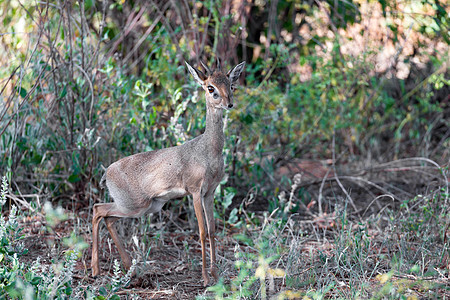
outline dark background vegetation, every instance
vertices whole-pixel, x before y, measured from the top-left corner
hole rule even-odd
[[[448,73],[448,21],[449,7],[441,0],[315,1],[310,0],[236,1],[47,1],[0,1],[1,28],[0,37],[0,170],[9,183],[9,202],[20,206],[27,216],[43,210],[43,204],[47,201],[72,213],[72,223],[85,224],[74,231],[89,241],[89,223],[91,206],[108,198],[98,185],[105,168],[118,159],[135,153],[177,145],[203,132],[205,115],[204,95],[185,69],[184,60],[198,67],[200,59],[211,65],[218,56],[227,69],[244,60],[248,62],[235,95],[235,108],[226,113],[225,153],[226,175],[216,194],[217,217],[226,237],[232,236],[231,228],[248,237],[239,243],[256,245],[267,236],[253,237],[250,228],[262,230],[267,220],[280,220],[281,232],[292,222],[296,238],[307,236],[321,245],[332,240],[338,251],[339,235],[355,236],[351,225],[374,224],[379,233],[398,227],[393,221],[404,220],[403,241],[425,245],[436,273],[429,275],[423,266],[421,276],[448,277],[448,172],[450,149],[450,93]],[[354,296],[337,292],[339,284],[330,289],[330,279],[320,281],[317,274],[293,272],[288,266],[308,270],[312,267],[282,259],[287,276],[273,293],[283,290],[322,290],[324,294]],[[187,198],[166,205],[170,220],[187,230],[196,228]],[[388,272],[399,264],[362,264],[367,281]],[[376,248],[391,261],[394,250],[383,250],[391,237],[386,237]],[[413,259],[395,270],[403,274],[418,263]],[[351,282],[362,281],[361,277],[349,278],[338,263],[339,277]],[[327,238],[308,235],[317,230],[337,234]],[[262,284],[257,289],[254,282],[247,287],[263,299]],[[430,231],[426,240],[416,241],[424,228]],[[85,249],[81,260],[89,265],[89,249]],[[371,290],[362,293],[363,297],[377,295]],[[247,278],[257,276],[251,266]],[[258,253],[271,252],[262,246]],[[220,281],[225,291],[229,283]]]

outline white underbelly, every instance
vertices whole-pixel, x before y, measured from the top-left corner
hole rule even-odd
[[[184,189],[178,188],[172,188],[174,189],[167,190],[162,192],[153,198],[152,199],[149,207],[146,213],[155,213],[159,212],[165,203],[171,199],[180,198],[188,194]]]
[[[173,188],[169,190],[165,190],[155,196],[155,198],[167,201],[171,199],[180,198],[186,196],[188,193],[185,189],[181,188]]]

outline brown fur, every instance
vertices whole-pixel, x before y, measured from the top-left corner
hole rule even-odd
[[[206,92],[206,128],[203,134],[179,146],[142,153],[123,158],[109,166],[101,181],[106,184],[114,202],[110,203],[95,204],[93,208],[93,228],[92,267],[93,276],[99,275],[100,271],[98,257],[99,238],[98,233],[99,222],[104,218],[108,229],[127,269],[131,267],[131,258],[123,246],[113,225],[116,220],[121,217],[139,217],[146,213],[158,212],[167,201],[190,194],[193,196],[195,213],[198,221],[202,251],[202,273],[205,286],[210,282],[206,270],[206,239],[205,220],[207,226],[210,243],[211,273],[216,280],[217,274],[215,263],[215,227],[213,215],[214,192],[224,174],[224,164],[222,154],[224,144],[223,121],[223,109],[232,106],[232,98],[230,78],[238,78],[244,66],[243,62],[234,68],[226,75],[217,71],[207,76],[187,64],[189,71]],[[214,99],[208,91],[208,86],[211,82],[217,89],[220,97]]]

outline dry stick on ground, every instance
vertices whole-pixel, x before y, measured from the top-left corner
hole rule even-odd
[[[134,294],[143,294],[151,296],[162,295],[170,296],[174,296],[175,291],[171,290],[150,291],[147,290],[124,290],[116,292],[117,295],[128,295],[130,292]]]
[[[335,151],[335,133],[333,133],[332,142],[332,165],[335,176],[334,178],[340,187],[341,189],[345,194],[348,200],[350,200],[350,202],[353,208],[358,215],[361,220],[361,216],[360,216],[353,200],[340,181],[338,176],[335,164],[335,158],[336,160]]]
[[[363,217],[367,211],[374,202],[380,198],[387,197],[391,198],[392,201],[395,201],[395,199],[392,195],[386,194],[382,195],[380,195],[373,199],[367,206],[362,215]]]
[[[321,187],[319,191],[319,200],[322,200],[323,196],[321,198],[321,191],[323,187],[325,182],[329,181],[333,181],[341,179],[352,181],[360,185],[360,182],[364,183],[377,189],[381,191],[386,195],[383,196],[388,196],[398,201],[402,200],[398,196],[392,193],[387,189],[383,187],[378,184],[371,181],[360,176],[352,176],[342,175],[338,177],[340,178],[334,177],[326,178],[326,177],[321,180],[317,180],[309,182],[302,183],[301,186],[307,186],[316,184],[321,183]],[[399,168],[395,169],[387,169],[385,168],[395,163],[413,160],[414,161],[420,161],[422,160],[433,164],[437,168],[441,170],[440,166],[434,162],[430,160],[425,158],[416,157],[412,158],[397,160],[392,162],[384,163],[374,167],[354,172],[361,175],[374,172],[387,171],[409,171],[407,170],[416,171],[415,168],[425,168],[423,167],[415,166]],[[413,196],[406,191],[390,184],[386,183],[393,189],[411,197]],[[445,178],[440,180],[444,183],[447,177],[444,172],[440,172],[440,175]],[[433,174],[425,173],[426,175],[433,176]],[[374,200],[377,200],[381,197],[379,196]],[[319,210],[321,205],[319,202]],[[371,195],[374,197],[376,195]]]
[[[384,170],[388,167],[390,167],[394,164],[407,162],[411,161],[413,162],[417,161],[422,162],[426,162],[433,165],[438,169],[441,170],[441,166],[434,161],[430,159],[423,157],[409,157],[411,158],[406,158],[394,160],[389,162],[379,164],[373,167],[368,168],[360,170],[358,174],[358,175],[362,175],[365,174],[370,171],[380,171]],[[442,173],[442,176],[446,179],[447,179],[446,175]],[[412,166],[415,167],[417,166]]]
[[[27,201],[23,200],[23,198],[35,198],[39,199],[39,195],[37,194],[29,194],[21,195],[21,197],[20,198],[12,194],[7,194],[6,197],[13,201],[14,201],[17,206],[21,205],[32,212],[39,215],[39,216],[44,217],[39,211],[37,211],[34,209],[32,207]]]
[[[361,181],[378,189],[394,198],[399,201],[401,200],[395,195],[391,193],[387,190],[379,185],[363,178],[362,177],[346,176],[341,176],[342,179],[345,179],[353,181]]]
[[[321,216],[323,215],[322,204],[322,200],[323,196],[322,195],[323,189],[325,182],[328,177],[329,173],[330,173],[331,169],[328,168],[326,173],[322,180],[322,182],[319,191],[318,201],[319,215]]]

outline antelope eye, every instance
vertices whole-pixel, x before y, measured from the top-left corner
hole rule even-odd
[[[231,85],[230,87],[231,91],[234,91],[235,89],[234,85]]]
[[[213,93],[214,92],[214,88],[212,86],[208,86],[207,88],[209,93]]]

